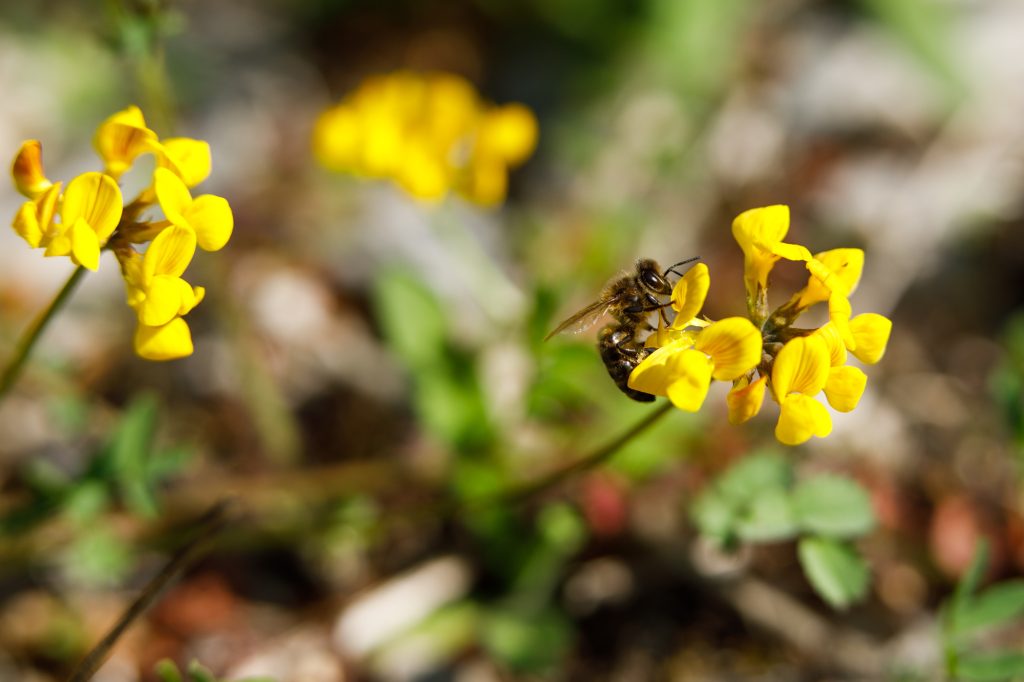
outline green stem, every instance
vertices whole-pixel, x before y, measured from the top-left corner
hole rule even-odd
[[[195,534],[144,587],[136,599],[132,602],[107,634],[84,658],[69,678],[67,682],[86,682],[91,679],[119,639],[134,621],[150,608],[170,582],[202,556],[211,548],[211,542],[231,519],[232,499],[224,499],[215,504],[197,520]]]
[[[25,365],[29,355],[51,319],[67,300],[86,271],[83,266],[79,266],[71,275],[63,287],[48,307],[34,322],[25,333],[19,342],[14,354],[0,377],[0,398],[4,397],[9,391],[20,375]]]
[[[643,419],[622,434],[581,458],[535,481],[502,493],[496,501],[493,497],[482,501],[487,502],[498,501],[511,504],[522,502],[556,486],[567,479],[579,473],[587,471],[605,462],[625,445],[655,424],[672,409],[673,404],[667,400]],[[473,506],[471,501],[467,506]]]

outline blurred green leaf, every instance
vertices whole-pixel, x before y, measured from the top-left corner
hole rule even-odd
[[[171,661],[167,659],[163,659],[158,661],[154,668],[155,673],[161,682],[182,682],[181,674],[176,665]]]
[[[119,483],[127,504],[135,513],[152,518],[157,515],[158,509],[148,472],[148,463],[154,456],[153,447],[158,411],[158,402],[153,394],[141,394],[134,399],[124,413],[111,439],[109,449],[110,464]]]
[[[75,580],[89,586],[111,586],[121,583],[132,567],[134,556],[129,547],[115,534],[103,526],[91,526],[82,529],[64,553],[63,561],[69,575]]]
[[[567,504],[553,504],[545,507],[541,512],[537,520],[541,536],[547,544],[558,549],[560,553],[571,554],[578,550],[586,540],[586,525],[577,511]]]
[[[756,542],[778,541],[794,537],[798,529],[790,497],[782,488],[769,488],[752,500],[745,511],[737,520],[735,526],[737,535],[742,540]]]
[[[994,585],[981,593],[975,599],[970,600],[955,613],[951,635],[955,637],[964,636],[979,630],[1006,623],[1024,614],[1024,580],[1007,581]]]
[[[805,574],[815,591],[833,607],[842,609],[864,596],[868,585],[869,571],[864,561],[850,545],[829,538],[817,537],[805,537],[799,541],[798,555]]]
[[[1010,652],[1000,652],[998,653],[976,653],[966,654],[959,658],[956,670],[957,679],[973,682],[1007,682],[1011,680],[1020,679],[1024,674],[1024,653]]]
[[[425,285],[404,271],[391,270],[383,273],[376,279],[373,300],[376,316],[387,344],[413,371],[431,366],[442,357],[445,349],[447,323],[442,308],[433,294]]]
[[[691,517],[699,529],[701,534],[722,544],[726,544],[731,540],[734,530],[735,523],[739,513],[737,506],[723,496],[715,494],[713,489],[700,494],[691,507]]]
[[[551,669],[563,658],[572,642],[572,628],[570,622],[557,610],[549,609],[539,613],[524,614],[511,610],[495,610],[488,614],[484,622],[483,637],[484,645],[497,658],[514,671],[526,673],[542,673]]]
[[[792,465],[779,454],[772,452],[763,452],[750,455],[734,465],[714,483],[715,492],[734,504],[744,504],[766,490],[774,488],[784,488],[789,485],[792,479]]]
[[[799,482],[793,493],[793,510],[797,523],[809,532],[824,536],[843,538],[857,537],[869,531],[874,526],[875,520],[869,496],[860,485],[850,479],[832,475],[824,475]]]
[[[109,502],[109,497],[106,485],[103,481],[94,479],[84,479],[72,488],[64,502],[64,511],[72,521],[80,525],[88,525],[106,508]]]
[[[951,630],[960,613],[967,609],[974,593],[975,593],[988,564],[988,543],[983,539],[978,542],[971,564],[956,586],[954,593],[947,607],[945,622],[947,628]]]

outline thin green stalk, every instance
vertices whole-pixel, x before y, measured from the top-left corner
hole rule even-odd
[[[497,500],[492,497],[486,501],[491,502],[499,501],[504,503],[515,504],[524,501],[552,488],[576,474],[587,471],[605,462],[629,442],[652,426],[673,408],[673,404],[666,400],[648,415],[622,434],[575,461],[537,480],[500,494]],[[471,506],[473,501],[466,505]]]
[[[17,380],[25,366],[27,359],[49,322],[70,296],[85,272],[85,267],[78,266],[49,306],[34,322],[27,330],[19,342],[14,353],[0,377],[0,400],[5,396]]]
[[[86,656],[68,679],[68,682],[86,682],[90,680],[111,651],[116,643],[133,622],[150,608],[170,582],[201,557],[210,549],[212,540],[224,527],[231,518],[229,512],[233,504],[231,499],[225,499],[216,503],[196,521],[196,535],[174,555],[159,573],[148,582],[135,600],[129,606],[108,633]]]

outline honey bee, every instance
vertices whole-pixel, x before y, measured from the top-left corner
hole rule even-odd
[[[668,322],[664,310],[671,302],[663,302],[662,297],[671,295],[673,286],[667,279],[669,272],[682,276],[677,267],[700,259],[695,257],[676,263],[662,272],[657,262],[651,259],[639,259],[635,265],[635,272],[612,281],[604,289],[597,300],[566,319],[545,337],[545,341],[562,332],[580,333],[591,327],[606,314],[612,317],[613,321],[601,329],[598,335],[598,349],[609,375],[621,391],[634,400],[642,402],[655,401],[654,395],[630,388],[627,384],[629,376],[636,367],[652,350],[643,346],[647,333],[655,329],[649,322],[652,313],[657,312]]]

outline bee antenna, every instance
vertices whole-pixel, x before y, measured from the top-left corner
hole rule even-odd
[[[684,260],[674,264],[665,270],[663,276],[667,276],[669,272],[682,276],[683,273],[678,272],[675,268],[679,266],[699,260],[700,260],[700,256],[696,256]]]

